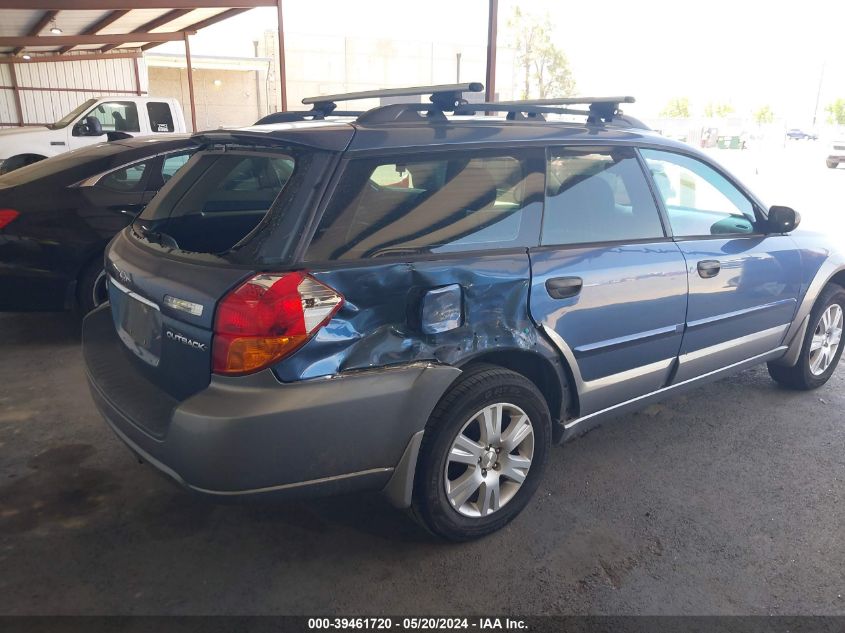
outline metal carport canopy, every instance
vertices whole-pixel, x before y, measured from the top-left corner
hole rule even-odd
[[[23,124],[20,96],[16,78],[15,65],[31,60],[41,62],[80,61],[86,59],[101,59],[116,47],[139,48],[143,51],[168,41],[183,40],[185,44],[186,61],[193,126],[196,130],[196,121],[189,37],[201,29],[256,7],[278,7],[279,77],[282,110],[287,110],[284,34],[282,0],[0,0],[0,63],[10,64],[12,82],[19,122]],[[487,102],[495,100],[495,65],[497,42],[498,0],[488,0],[487,31],[486,98]],[[57,26],[59,17],[62,25],[60,34],[52,33],[47,27]],[[77,49],[72,56],[66,54],[73,49]]]
[[[279,15],[279,54],[282,109],[286,109],[285,64],[281,5],[283,0],[0,0],[0,63],[10,64],[12,83],[19,122],[23,123],[19,90],[15,66],[29,62],[57,62],[101,59],[120,54],[108,52],[118,48],[131,48],[143,51],[168,41],[184,41],[193,126],[196,130],[196,121],[189,37],[201,29],[256,7],[277,7]],[[54,27],[60,27],[60,32],[50,31]]]

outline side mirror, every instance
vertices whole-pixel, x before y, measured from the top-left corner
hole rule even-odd
[[[776,205],[771,207],[768,214],[768,230],[772,233],[788,233],[794,230],[800,224],[801,218],[799,213],[789,207]]]

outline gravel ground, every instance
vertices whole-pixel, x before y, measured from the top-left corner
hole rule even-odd
[[[183,493],[146,466],[138,464],[102,422],[88,395],[74,320],[58,315],[0,315],[0,585],[1,614],[445,614],[580,614],[845,614],[845,494],[844,369],[816,393],[794,393],[777,388],[762,367],[702,388],[607,425],[566,446],[554,449],[544,482],[526,511],[505,530],[482,541],[458,546],[434,541],[377,496],[344,497],[276,506],[214,506]]]

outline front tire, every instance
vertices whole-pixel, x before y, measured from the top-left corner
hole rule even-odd
[[[509,370],[489,365],[478,365],[465,371],[436,406],[429,420],[421,447],[415,482],[412,512],[416,519],[434,534],[456,542],[482,537],[499,529],[516,517],[527,504],[540,482],[551,443],[551,418],[546,401],[535,385],[525,377]]]
[[[30,165],[45,159],[45,156],[30,154],[20,155],[10,158],[3,162],[2,167],[0,167],[0,175],[2,175],[23,167]]]
[[[835,370],[843,352],[842,338],[843,322],[845,318],[845,289],[832,283],[821,294],[810,314],[809,325],[802,346],[798,361],[795,366],[789,367],[768,363],[768,370],[771,377],[781,385],[791,389],[804,390],[816,389],[827,382]]]

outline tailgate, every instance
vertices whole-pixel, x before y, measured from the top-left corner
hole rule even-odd
[[[252,271],[225,265],[191,263],[165,255],[135,242],[128,229],[117,236],[107,251],[106,268],[109,279],[109,296],[114,327],[122,343],[134,358],[135,363],[149,380],[178,400],[183,400],[207,386],[211,377],[212,332],[215,307],[218,299]]]

